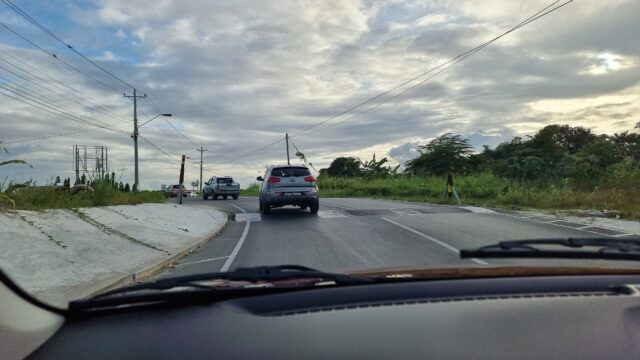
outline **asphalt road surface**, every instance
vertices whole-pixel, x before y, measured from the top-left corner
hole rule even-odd
[[[184,204],[202,206],[214,206],[229,214],[230,220],[222,233],[159,275],[168,276],[231,270],[235,268],[265,265],[298,264],[326,271],[338,272],[399,267],[485,266],[510,264],[529,265],[625,265],[629,264],[587,260],[529,259],[460,259],[457,250],[491,244],[501,240],[579,236],[622,236],[626,235],[604,229],[588,227],[584,225],[539,218],[527,218],[508,212],[498,212],[481,208],[448,206],[385,200],[346,198],[327,198],[320,201],[320,210],[317,216],[293,207],[274,209],[270,215],[264,216],[259,215],[257,197],[241,197],[237,200],[207,200],[188,198]]]

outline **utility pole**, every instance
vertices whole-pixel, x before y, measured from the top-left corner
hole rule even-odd
[[[184,172],[184,167],[186,155],[182,155],[181,166],[180,170],[179,185],[179,204],[182,204],[183,200],[183,192]]]
[[[203,149],[202,145],[200,149],[196,149],[197,152],[198,150],[201,154],[200,167],[200,169],[199,191],[201,194],[203,186],[202,184],[203,178],[202,174],[203,168],[203,152],[208,151],[208,149]]]
[[[288,133],[286,133],[285,140],[286,138],[286,143],[287,159],[287,164],[290,165],[290,161],[289,148],[289,140]]]
[[[139,191],[139,182],[138,159],[138,134],[137,111],[137,98],[146,98],[146,93],[142,96],[136,96],[136,89],[133,89],[133,95],[129,95],[124,94],[124,97],[131,98],[133,99],[134,107],[133,116],[134,114],[134,131],[132,137],[134,140],[135,175],[134,180],[134,187],[135,191]]]
[[[76,180],[74,185],[80,183],[80,177],[79,173],[80,169],[80,164],[79,149],[77,145],[74,145],[75,157],[75,166],[76,176]]]

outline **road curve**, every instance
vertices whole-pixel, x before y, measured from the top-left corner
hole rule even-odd
[[[479,266],[513,264],[526,265],[616,265],[610,262],[525,259],[459,259],[458,249],[471,248],[511,239],[606,235],[619,235],[603,229],[584,229],[583,225],[523,217],[514,213],[493,211],[481,208],[448,206],[397,201],[354,198],[322,198],[318,216],[290,207],[275,209],[270,215],[261,216],[258,211],[258,200],[253,197],[241,197],[237,200],[204,200],[193,198],[186,199],[185,204],[197,206],[214,206],[229,214],[230,220],[224,232],[158,276],[169,276],[229,270],[240,267],[265,265],[298,264],[323,270],[340,272],[395,267]]]

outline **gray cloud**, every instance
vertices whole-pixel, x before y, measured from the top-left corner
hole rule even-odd
[[[229,165],[216,156],[235,157],[312,125],[396,85],[497,34],[547,4],[491,1],[477,8],[477,2],[457,2],[456,6],[437,3],[290,2],[286,4],[258,1],[249,3],[188,1],[176,2],[105,0],[87,7],[68,3],[63,11],[67,23],[55,32],[97,59],[109,51],[114,55],[99,62],[148,94],[162,111],[175,114],[170,121],[197,144],[202,144],[210,150],[205,155],[206,173],[220,172],[239,175],[246,184],[267,163],[281,161],[285,152],[281,143]],[[476,147],[530,132],[553,121],[573,121],[587,125],[598,123],[603,131],[619,131],[627,123],[631,129],[640,87],[640,44],[637,18],[640,3],[629,1],[575,3],[562,10],[524,28],[452,68],[405,95],[351,120],[340,117],[293,141],[319,168],[338,155],[368,156],[382,148],[399,161],[406,159],[416,139],[428,139],[448,131],[468,136]],[[124,180],[132,181],[132,142],[128,135],[94,130],[86,133],[8,147],[12,154],[26,158],[36,166],[35,171],[12,167],[2,172],[21,179],[28,175],[45,182],[57,170],[69,175],[72,144],[109,145],[114,166],[122,170]],[[97,121],[113,124],[131,119],[131,104],[119,94],[107,89],[13,39],[0,47],[74,86],[82,96],[90,96],[109,116],[55,98],[67,108],[94,115]],[[196,160],[195,145],[177,134],[161,117],[143,128],[143,136],[172,155],[168,157],[141,140],[143,186],[154,187],[177,180],[177,157],[183,153]],[[84,125],[62,120],[2,97],[1,117],[12,120],[0,122],[0,140],[8,141],[85,129]],[[118,88],[122,86],[64,50],[53,46],[50,39],[12,17],[12,24],[80,68]],[[571,105],[569,110],[541,109],[534,103],[556,99]],[[620,69],[610,69],[600,54],[608,53],[621,57]],[[142,100],[140,118],[146,120],[159,112],[154,106]],[[189,162],[188,177],[196,176],[197,165]],[[41,23],[53,26],[52,19],[42,18]],[[119,127],[131,132],[130,121]],[[599,75],[588,72],[594,69],[603,69]],[[589,109],[577,113],[575,107]]]

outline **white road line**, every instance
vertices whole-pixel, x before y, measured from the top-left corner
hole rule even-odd
[[[234,204],[229,204],[232,206],[238,209],[244,213],[246,213],[246,211],[240,207]]]
[[[602,233],[590,230],[586,230],[584,229],[588,228],[593,226],[589,226],[577,228],[560,224],[554,223],[548,221],[544,221],[532,219],[527,217],[526,220],[555,226],[586,232],[603,236],[614,237],[619,235],[615,235],[614,235]],[[497,213],[502,215],[520,219],[525,219],[525,218],[519,217],[517,216],[504,213]],[[621,237],[623,235],[621,234],[620,234]]]
[[[207,262],[219,260],[228,258],[230,256],[222,256],[224,257],[219,257],[202,260],[189,262],[182,263],[175,265],[178,266],[189,265],[194,264]]]
[[[251,222],[248,221],[245,223],[245,227],[240,239],[227,259],[223,265],[220,270],[220,272],[227,272],[230,267],[232,263],[235,259],[247,236],[250,228]]]
[[[324,205],[333,207],[345,210],[347,210],[352,211],[357,209],[345,207],[331,204],[323,202],[322,201],[321,205]]]
[[[611,235],[609,236],[616,237],[622,237],[627,236],[631,236],[634,234],[630,234],[624,233],[622,234]]]
[[[460,250],[442,241],[411,228],[399,223],[384,217],[381,219],[404,229],[417,235],[427,239],[459,255]],[[488,263],[482,260],[475,258],[470,258],[470,260],[478,264],[484,265],[488,265]]]

